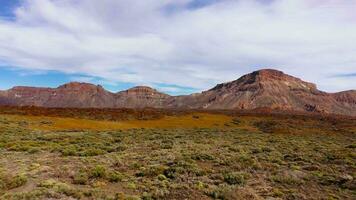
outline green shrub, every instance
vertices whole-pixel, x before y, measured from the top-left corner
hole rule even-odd
[[[17,175],[11,179],[9,183],[7,184],[7,188],[10,189],[17,188],[26,184],[28,180],[26,176],[22,174],[21,175]]]
[[[171,140],[163,140],[160,144],[160,148],[163,149],[172,149],[174,145],[174,142]]]
[[[111,182],[119,182],[123,180],[124,178],[124,177],[121,173],[117,172],[110,172],[108,175],[108,180]]]
[[[297,178],[290,176],[275,175],[275,176],[270,177],[270,180],[276,183],[287,185],[299,185],[303,184],[303,180],[301,180]]]
[[[232,185],[245,185],[246,181],[246,174],[242,173],[238,173],[234,172],[232,173],[227,173],[223,174],[224,181],[229,184]]]
[[[60,151],[63,156],[76,156],[77,154],[77,149],[73,146],[68,146],[67,148],[63,149]]]
[[[82,195],[81,193],[77,191],[73,188],[67,184],[65,183],[58,182],[54,187],[54,189],[59,193],[67,195],[65,196],[74,197],[76,199],[81,199]]]
[[[162,181],[167,180],[167,177],[165,175],[161,174],[157,176],[158,180]]]
[[[106,174],[106,168],[104,166],[98,165],[96,167],[91,170],[91,177],[96,178],[105,178]]]
[[[146,192],[145,191],[142,195],[141,199],[144,200],[153,200],[154,199],[151,194],[150,194]]]
[[[39,187],[49,188],[53,188],[57,183],[57,181],[53,179],[47,179],[49,180],[45,180],[39,183],[38,186]]]
[[[232,190],[231,186],[226,185],[222,185],[210,191],[207,191],[205,192],[206,194],[207,195],[214,199],[229,200],[229,194],[233,189]]]
[[[31,147],[26,144],[17,144],[13,145],[7,149],[10,151],[24,152],[28,151]]]
[[[144,177],[142,176],[149,177],[154,177],[158,176],[158,175],[163,173],[166,168],[164,166],[158,165],[153,165],[155,166],[150,166],[147,168],[143,168],[139,169],[141,170],[140,172],[135,175],[137,176],[139,176]]]
[[[73,177],[73,182],[74,184],[85,185],[88,183],[88,178],[89,180],[88,174],[84,172],[81,172],[77,174]]]

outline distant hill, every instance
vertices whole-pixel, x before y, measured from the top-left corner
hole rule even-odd
[[[283,73],[283,72],[271,69],[263,69],[243,76],[235,81],[219,84],[213,88],[204,92],[195,94],[180,96],[172,96],[159,92],[152,88],[144,86],[140,86],[116,93],[109,92],[99,85],[84,83],[73,82],[54,88],[17,87],[4,91],[0,91],[0,105],[34,106],[43,107],[108,108],[145,108],[143,107],[178,109],[236,109],[240,110],[273,109],[288,111],[311,112],[347,115],[356,116],[356,91],[352,90],[335,93],[328,93],[318,90],[315,84],[306,82],[298,78]]]

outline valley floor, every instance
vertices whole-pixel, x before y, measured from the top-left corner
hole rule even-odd
[[[190,113],[174,116],[166,116],[150,119],[113,120],[109,121],[101,120],[52,116],[37,116],[6,114],[0,114],[0,199],[159,199],[268,199],[272,200],[283,199],[356,199],[356,124],[355,120],[337,120],[322,118],[283,116],[265,116],[243,115],[239,116],[203,113]]]

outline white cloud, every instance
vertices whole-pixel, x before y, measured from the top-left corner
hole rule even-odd
[[[69,0],[26,0],[22,6],[16,10],[16,21],[0,21],[0,62],[14,66],[34,70],[52,70],[98,77],[113,82],[126,82],[151,85],[167,84],[200,89],[207,89],[217,83],[235,79],[243,74],[262,67],[276,68],[309,81],[316,82],[322,89],[331,91],[356,88],[355,76],[334,78],[335,74],[355,73],[356,69],[356,0],[277,0],[273,1],[249,0],[222,0],[217,3],[195,9],[185,7],[192,0],[83,0],[79,1]]]

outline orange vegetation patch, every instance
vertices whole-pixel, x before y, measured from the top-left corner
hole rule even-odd
[[[46,130],[50,131],[69,130],[111,130],[120,129],[143,128],[215,128],[230,127],[234,126],[231,124],[233,117],[225,115],[219,114],[195,113],[197,114],[190,114],[179,116],[166,116],[160,119],[146,120],[136,120],[114,121],[105,121],[71,118],[39,116],[10,115],[1,115],[11,121],[20,122],[26,122],[26,126],[30,129],[37,130]]]

